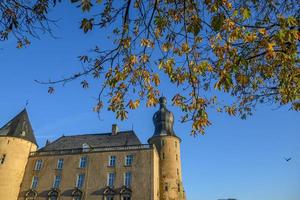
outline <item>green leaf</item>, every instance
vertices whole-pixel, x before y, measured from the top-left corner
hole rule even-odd
[[[91,30],[92,30],[93,26],[93,24],[94,18],[88,19],[84,18],[81,23],[81,24],[80,28],[83,29],[84,33],[86,33]]]
[[[242,12],[243,20],[249,19],[251,17],[251,13],[249,9],[250,8],[242,8]]]
[[[220,13],[212,17],[211,24],[212,27],[214,31],[220,31],[223,25],[225,18],[224,14],[222,13]]]

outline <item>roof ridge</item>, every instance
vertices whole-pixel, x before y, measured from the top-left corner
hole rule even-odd
[[[95,135],[109,135],[113,133],[111,132],[108,132],[104,133],[92,133],[82,134],[68,135],[64,135],[59,138],[64,137],[73,137],[80,136]],[[124,131],[118,131],[118,134],[116,135],[121,134],[127,133],[131,132],[135,134],[136,133],[132,130],[128,130]]]

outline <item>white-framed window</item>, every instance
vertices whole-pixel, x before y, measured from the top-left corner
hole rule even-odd
[[[109,173],[108,172],[108,177],[107,184],[109,187],[113,187],[114,185],[115,177],[115,173],[111,173],[113,172]]]
[[[87,152],[90,151],[90,145],[86,144],[88,143],[84,143],[83,142],[82,147],[83,152]]]
[[[56,175],[54,179],[53,186],[53,188],[59,188],[60,187],[61,179],[61,175]]]
[[[36,160],[35,164],[35,168],[34,169],[38,171],[41,170],[42,166],[42,160]]]
[[[124,175],[124,184],[126,187],[130,187],[131,186],[132,176],[131,172],[126,172]]]
[[[36,189],[38,185],[38,177],[37,176],[33,176],[31,185],[31,189]]]
[[[84,184],[85,176],[85,174],[80,174],[77,176],[76,187],[78,188],[82,188]]]
[[[125,160],[125,166],[131,166],[133,161],[133,155],[126,155]]]
[[[84,156],[80,158],[79,167],[81,168],[85,168],[87,164],[87,158],[88,157]]]
[[[60,158],[59,160],[58,158],[57,165],[57,169],[62,169],[63,168],[64,160],[65,159]]]
[[[113,155],[109,157],[109,166],[115,166],[116,164],[116,156]]]

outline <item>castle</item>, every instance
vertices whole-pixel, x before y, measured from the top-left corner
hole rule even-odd
[[[63,136],[52,142],[47,142],[45,146],[39,149],[30,123],[26,108],[0,129],[0,200],[101,200],[186,200],[182,182],[181,170],[180,147],[181,140],[175,133],[173,129],[174,119],[173,113],[166,108],[166,98],[160,97],[160,109],[154,114],[153,119],[155,129],[154,133],[149,139],[147,144],[142,144],[136,134],[132,131],[119,131],[116,125],[113,125],[111,133],[74,135],[70,136]]]

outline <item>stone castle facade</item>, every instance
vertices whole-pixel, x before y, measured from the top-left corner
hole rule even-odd
[[[173,130],[174,116],[166,107],[166,98],[160,97],[160,109],[154,114],[153,119],[155,130],[154,134],[148,139],[148,144],[142,144],[136,134],[132,131],[118,131],[117,125],[113,125],[111,133],[75,135],[71,136],[63,136],[52,142],[47,142],[43,148],[38,148],[26,110],[25,109],[0,129],[0,200],[101,200],[186,200],[182,182],[180,151],[180,139]]]

